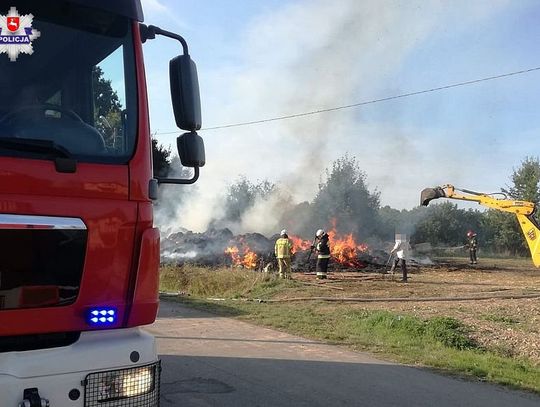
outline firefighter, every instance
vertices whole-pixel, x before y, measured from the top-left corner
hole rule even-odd
[[[317,279],[327,279],[327,271],[330,257],[329,236],[323,229],[319,229],[316,233],[315,240],[315,246],[312,246],[312,250],[314,249],[318,252],[316,267],[316,275]]]
[[[399,264],[402,272],[402,282],[407,282],[408,278],[407,273],[406,261],[408,245],[405,237],[400,234],[396,234],[395,242],[394,246],[390,253],[396,255],[394,262],[391,268],[391,272],[393,273],[395,269]]]
[[[469,250],[470,258],[470,265],[477,264],[477,245],[478,247],[477,238],[477,234],[473,231],[468,231],[467,236],[467,246]]]
[[[288,237],[287,232],[285,229],[280,232],[280,238],[278,238],[275,244],[275,255],[278,261],[279,273],[279,277],[286,279],[291,279],[291,266],[292,248],[293,246],[291,241]]]

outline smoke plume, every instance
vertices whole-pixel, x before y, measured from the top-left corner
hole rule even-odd
[[[234,64],[220,66],[219,70],[211,71],[207,80],[200,74],[205,121],[209,125],[240,122],[287,115],[349,104],[403,91],[394,81],[406,59],[443,25],[483,19],[487,11],[469,2],[456,3],[415,1],[410,2],[345,0],[337,2],[318,0],[287,3],[256,18],[248,24],[242,42],[236,45]],[[288,202],[313,201],[325,169],[346,152],[359,158],[361,170],[366,172],[370,186],[381,191],[382,205],[388,199],[418,191],[427,185],[440,183],[437,175],[426,171],[433,163],[444,166],[429,150],[433,145],[429,140],[432,135],[408,125],[399,126],[399,109],[393,124],[381,123],[372,117],[367,118],[362,109],[349,109],[250,126],[201,131],[206,140],[207,162],[195,187],[174,187],[177,198],[165,191],[167,204],[159,202],[156,222],[166,230],[173,231],[181,227],[202,232],[215,220],[223,219],[226,188],[240,174],[252,180],[267,179],[279,186],[279,192],[256,200],[239,222],[229,225],[234,233],[257,231],[269,235],[280,231],[279,221]],[[416,195],[402,199],[410,206],[416,205]],[[214,97],[212,89],[218,89],[223,98]],[[493,3],[490,13],[499,8]],[[404,167],[395,166],[399,161]]]

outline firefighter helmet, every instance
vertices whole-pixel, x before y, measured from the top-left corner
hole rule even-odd
[[[467,236],[470,237],[474,236],[476,234],[472,231],[468,231]]]
[[[317,229],[316,236],[316,237],[320,237],[325,233],[323,229],[319,229],[318,231]]]
[[[286,229],[284,229],[280,232],[280,236],[283,236],[287,234],[287,233]]]

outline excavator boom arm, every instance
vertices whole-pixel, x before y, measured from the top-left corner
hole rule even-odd
[[[476,202],[484,206],[503,211],[510,212],[515,214],[530,215],[534,213],[536,206],[533,202],[523,201],[519,201],[504,199],[499,199],[487,194],[477,192],[464,189],[457,189],[452,185],[448,184],[440,187],[430,188],[424,189],[421,193],[421,205],[426,206],[434,199],[443,198],[447,198],[459,200]],[[459,193],[455,191],[461,191]]]
[[[487,194],[477,192],[464,189],[458,189],[448,183],[447,185],[424,189],[421,193],[421,205],[426,206],[434,199],[445,198],[467,201],[477,202],[481,205],[494,209],[512,213],[516,215],[521,228],[528,245],[534,263],[536,267],[540,267],[540,227],[537,221],[533,216],[536,209],[535,203],[526,201],[517,201],[505,199],[499,199]]]

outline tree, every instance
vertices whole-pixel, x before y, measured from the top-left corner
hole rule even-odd
[[[111,81],[104,78],[102,69],[98,66],[94,66],[92,73],[92,83],[94,95],[94,123],[104,138],[105,144],[108,148],[113,148],[118,147],[115,142],[115,138],[118,136],[118,132],[122,131],[122,122],[121,118],[122,107],[117,92],[112,88]]]
[[[509,255],[517,255],[526,256],[529,251],[518,222],[516,216],[510,213],[494,210],[490,210],[485,213],[483,231],[485,237],[486,245],[493,253]]]
[[[511,179],[513,184],[506,189],[501,190],[512,198],[516,200],[521,200],[535,202],[540,202],[540,163],[538,157],[525,157],[518,169],[514,169]]]
[[[275,185],[267,180],[254,184],[242,176],[239,179],[228,187],[225,203],[225,220],[231,222],[239,222],[246,211],[253,206],[257,198],[264,198],[269,196],[276,189]]]
[[[153,172],[155,177],[165,177],[168,175],[171,165],[171,160],[170,158],[171,152],[170,148],[165,148],[162,144],[158,144],[157,138],[152,138],[152,148],[153,168]]]
[[[463,244],[466,234],[468,230],[474,230],[478,232],[479,238],[483,238],[481,230],[483,214],[476,210],[468,210],[458,209],[457,204],[449,202],[431,205],[427,210],[426,216],[418,223],[415,231],[411,239],[417,243],[428,242],[435,246],[459,246]]]
[[[414,244],[413,235],[416,229],[416,226],[431,213],[422,207],[417,207],[410,210],[403,209],[401,210],[394,209],[388,206],[386,206],[379,209],[380,227],[380,231],[379,236],[385,240],[393,240],[395,236],[395,233],[401,233],[406,235],[411,238],[410,242]]]
[[[391,207],[387,205],[378,210],[378,215],[380,219],[380,236],[385,240],[393,240],[395,234],[398,230],[401,232],[406,232],[402,229],[403,219],[405,216],[406,210],[400,211]]]
[[[513,255],[527,255],[529,251],[516,217],[511,214],[493,211],[489,211],[486,220],[487,231],[489,229],[489,242],[496,251],[505,251]],[[525,157],[519,168],[513,170],[511,178],[512,184],[506,188],[502,188],[503,193],[507,194],[511,198],[517,200],[531,201],[536,203],[540,201],[540,162],[538,157]]]
[[[337,229],[343,233],[353,233],[357,239],[364,239],[377,233],[378,225],[379,192],[369,192],[366,181],[367,177],[365,173],[361,171],[355,158],[346,155],[333,162],[331,170],[326,169],[326,179],[319,184],[319,189],[312,205],[312,225],[329,225],[335,220]]]
[[[92,73],[92,77],[94,97],[94,122],[96,127],[104,137],[105,145],[110,149],[121,148],[116,139],[122,139],[120,132],[122,131],[122,110],[123,108],[117,93],[113,88],[110,80],[104,78],[104,71],[98,66],[94,66]],[[170,158],[171,150],[159,144],[156,139],[152,138],[152,151],[154,176],[165,177],[170,169]]]
[[[103,70],[98,66],[94,66],[92,74],[93,86],[95,105],[95,116],[105,116],[112,111],[121,111],[122,107],[117,92],[112,88],[111,81],[104,78],[103,75]]]

